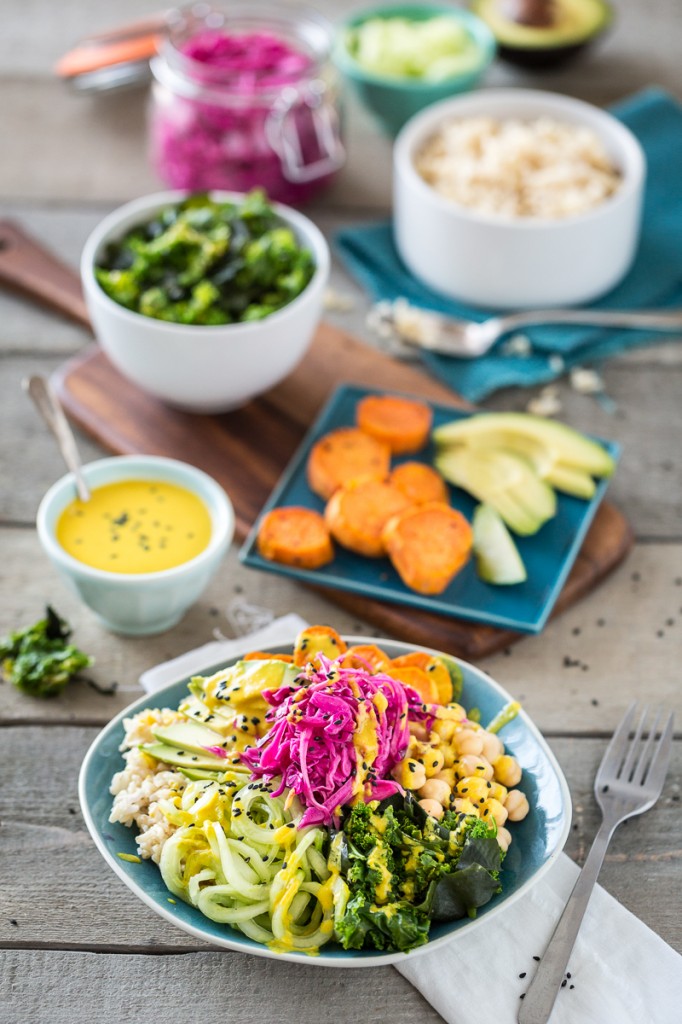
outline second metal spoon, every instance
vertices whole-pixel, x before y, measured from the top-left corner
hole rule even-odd
[[[84,502],[90,501],[90,491],[82,475],[82,465],[73,433],[57,397],[46,378],[39,375],[33,375],[22,380],[22,386],[30,397],[54,436],[68,469],[74,474],[79,499]]]

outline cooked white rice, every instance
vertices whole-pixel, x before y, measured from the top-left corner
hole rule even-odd
[[[535,218],[558,219],[584,212],[603,202],[619,188],[621,178],[597,135],[590,128],[544,117],[528,120],[473,117],[445,122],[425,143],[415,160],[415,166],[421,177],[439,193],[456,203],[478,212],[510,218]]]
[[[109,821],[139,828],[139,833],[136,837],[138,853],[144,859],[151,859],[158,864],[163,844],[176,829],[164,816],[160,804],[183,790],[189,781],[184,775],[165,763],[155,760],[138,748],[137,744],[154,741],[152,731],[153,725],[166,725],[182,717],[176,710],[144,710],[133,718],[124,720],[126,735],[122,746],[126,767],[114,775],[110,788],[114,799]]]

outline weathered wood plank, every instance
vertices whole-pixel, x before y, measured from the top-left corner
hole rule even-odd
[[[485,660],[485,669],[520,699],[542,729],[552,732],[602,732],[613,729],[627,703],[645,688],[648,698],[669,702],[682,713],[682,698],[676,670],[681,644],[682,610],[682,545],[647,545],[638,546],[628,560],[599,589],[549,625],[541,637],[529,637],[502,654]],[[73,624],[75,640],[97,659],[91,675],[103,687],[115,681],[120,685],[115,697],[100,696],[84,683],[73,683],[58,699],[48,702],[26,697],[6,684],[1,685],[0,722],[45,720],[102,724],[141,694],[136,681],[143,670],[210,640],[215,627],[232,636],[225,612],[232,600],[237,597],[282,614],[295,609],[310,621],[332,622],[343,632],[368,634],[368,627],[306,589],[272,574],[253,572],[239,564],[234,549],[204,595],[174,631],[152,638],[121,638],[108,633],[60,582],[31,530],[0,530],[0,550],[4,551],[0,573],[4,584],[0,590],[0,633],[24,625],[40,616],[47,600]]]
[[[105,956],[86,953],[15,951],[3,954],[5,961],[0,984],[0,1024],[90,1024],[114,1018],[120,1024],[138,1024],[147,1007],[153,1007],[154,1020],[202,1020],[214,1024],[222,1020],[259,1024],[268,1019],[313,1024],[333,1016],[375,1024],[412,1024],[416,1019],[427,1024],[441,1023],[441,1018],[410,985],[391,967],[363,970],[361,985],[356,972],[294,965],[224,951],[159,957],[129,955]]]
[[[0,917],[0,946],[78,943],[78,948],[134,948],[151,951],[202,948],[202,943],[165,923],[130,893],[104,863],[84,828],[77,801],[77,774],[85,751],[96,734],[96,729],[54,727],[13,727],[2,729],[4,774],[0,802],[3,838],[0,848],[0,903],[8,909]],[[674,754],[664,794],[653,810],[616,834],[601,880],[610,892],[674,946],[682,949],[682,924],[672,894],[682,861],[682,825],[679,812],[682,775],[682,741],[674,744]],[[598,825],[598,812],[592,794],[592,782],[606,739],[551,738],[551,744],[567,776],[573,799],[574,821],[566,852],[581,863]],[[58,769],[38,774],[39,783],[32,785],[28,812],[26,780],[36,778],[36,751],[44,752],[44,762]]]

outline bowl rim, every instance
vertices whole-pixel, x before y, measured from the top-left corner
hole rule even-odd
[[[148,582],[173,582],[202,568],[231,543],[235,528],[235,512],[230,498],[218,482],[206,472],[181,460],[155,455],[134,454],[105,457],[83,465],[82,470],[87,482],[90,475],[119,466],[123,471],[118,479],[104,481],[102,485],[126,480],[125,467],[149,468],[151,479],[155,470],[160,473],[159,482],[170,482],[163,474],[163,469],[180,468],[187,479],[176,485],[191,491],[207,506],[212,522],[211,536],[207,546],[191,559],[167,569],[143,573],[118,573],[89,566],[70,555],[58,542],[53,528],[48,525],[48,519],[55,506],[70,488],[75,487],[73,474],[67,473],[55,482],[44,495],[37,510],[36,523],[39,538],[49,557],[71,575],[98,581],[116,587],[121,587]],[[191,483],[201,482],[210,495],[210,499],[203,497]],[[61,511],[71,502],[73,496],[69,496]]]
[[[460,930],[465,934],[494,917],[528,892],[549,870],[562,853],[571,828],[572,806],[570,791],[562,770],[551,748],[525,710],[521,708],[518,714],[547,759],[556,777],[561,794],[564,817],[562,830],[547,860],[517,889],[485,915],[469,920],[463,928],[449,933],[407,952],[378,953],[368,957],[363,956],[363,951],[344,951],[349,955],[342,957],[332,957],[324,954],[324,946],[317,956],[311,957],[300,952],[278,953],[266,947],[245,947],[241,939],[209,937],[209,941],[219,948],[303,965],[352,969],[401,964],[453,941]],[[167,921],[205,942],[207,938],[205,931],[192,923],[179,920],[169,909],[158,902],[130,877],[119,860],[102,841],[87,800],[86,781],[91,765],[97,758],[99,745],[119,728],[124,718],[136,713],[155,700],[162,702],[164,693],[191,677],[189,672],[151,692],[146,692],[116,715],[96,736],[85,755],[79,772],[78,793],[85,824],[99,852],[115,873],[137,897]],[[349,644],[373,643],[399,649],[402,654],[417,650],[437,655],[444,653],[432,648],[393,639],[343,634],[342,638]],[[505,701],[513,700],[509,692],[478,666],[452,655],[447,655],[473,674]],[[283,642],[265,645],[264,652],[281,650]],[[216,663],[212,662],[203,668],[193,670],[192,675],[202,674],[212,669]],[[241,655],[232,655],[222,661],[226,666],[235,663]],[[248,650],[248,635],[244,640],[244,651]]]
[[[150,317],[119,304],[106,293],[97,280],[94,273],[95,258],[104,244],[114,239],[121,224],[137,214],[150,214],[167,205],[179,202],[198,193],[191,190],[174,189],[150,193],[127,202],[117,207],[104,217],[89,234],[83,246],[80,263],[80,271],[86,297],[102,305],[109,313],[119,315],[123,321],[138,324],[145,322],[164,332],[192,335],[192,343],[196,344],[202,336],[213,340],[222,333],[256,335],[266,325],[278,323],[307,300],[316,289],[322,287],[328,278],[331,260],[329,247],[321,231],[311,219],[292,207],[268,200],[275,213],[297,233],[312,251],[315,262],[315,271],[303,291],[290,302],[261,320],[217,325],[182,324]],[[240,202],[249,194],[225,190],[207,190],[207,195],[220,201]]]
[[[400,176],[421,201],[426,201],[447,216],[505,231],[570,231],[574,225],[598,220],[608,215],[618,206],[626,203],[642,190],[646,176],[646,158],[641,145],[631,130],[610,112],[585,101],[553,91],[510,87],[495,89],[486,89],[446,98],[413,115],[399,132],[394,144],[393,165],[396,179]],[[622,160],[620,186],[615,193],[591,209],[564,218],[506,218],[500,215],[482,213],[455,202],[442,195],[419,175],[414,164],[415,151],[432,133],[441,121],[456,117],[460,108],[464,108],[462,117],[488,114],[501,118],[514,115],[507,107],[518,103],[537,106],[537,113],[525,116],[553,115],[562,121],[562,114],[575,116],[568,120],[592,129],[602,143],[606,139],[613,144]],[[479,105],[491,108],[470,113],[465,108]]]
[[[473,76],[479,76],[493,61],[497,48],[497,43],[493,32],[483,20],[471,11],[438,3],[421,5],[413,3],[395,3],[375,6],[352,13],[340,22],[336,42],[332,50],[332,58],[340,70],[356,80],[383,87],[389,90],[402,91],[406,89],[427,93],[442,89]],[[384,76],[364,69],[349,52],[344,37],[347,30],[358,26],[373,17],[382,18],[399,17],[401,11],[424,11],[424,16],[417,19],[422,22],[438,16],[447,17],[463,26],[479,50],[479,60],[469,68],[437,81],[431,81],[403,76]]]

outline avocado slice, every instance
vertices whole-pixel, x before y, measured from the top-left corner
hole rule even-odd
[[[179,704],[179,711],[183,714],[192,722],[204,724],[224,738],[234,732],[234,724],[235,712],[226,708],[228,715],[224,715],[217,709],[211,710],[193,693]]]
[[[552,467],[548,473],[541,475],[545,481],[558,490],[570,495],[588,500],[592,498],[596,490],[595,482],[590,475],[572,467],[565,466],[559,463]]]
[[[613,10],[606,0],[471,0],[470,9],[487,24],[495,36],[500,56],[512,62],[526,66],[539,67],[562,63],[569,59],[604,32],[613,20]]]
[[[203,755],[190,752],[162,742],[150,744],[144,744],[139,748],[155,759],[180,768],[201,769],[220,771],[226,770],[226,764],[224,759],[215,756],[206,751]]]
[[[598,477],[610,477],[615,469],[615,461],[602,445],[562,423],[526,413],[484,413],[452,421],[437,428],[433,433],[433,439],[438,448],[453,444],[488,444],[488,438],[492,438],[491,445],[498,448],[502,442],[503,447],[528,457],[528,445],[531,440],[537,442],[550,453],[552,462]]]
[[[467,491],[481,502],[492,505],[512,530],[521,535],[533,534],[556,513],[556,495],[552,488],[538,477],[532,465],[524,458],[512,452],[494,449],[472,448],[464,445],[444,449],[435,456],[435,466],[445,479]]]
[[[490,505],[482,504],[477,507],[472,520],[473,534],[473,548],[477,563],[477,573],[484,582],[499,585],[513,585],[524,582],[527,578],[527,572],[517,548],[504,522],[498,512]]]
[[[225,772],[214,770],[190,768],[186,768],[180,767],[180,772],[191,781],[217,781],[222,782],[225,776]]]
[[[221,747],[225,739],[220,734],[205,726],[188,719],[177,721],[165,726],[157,726],[152,729],[154,737],[160,742],[187,752],[205,755],[208,747]]]

